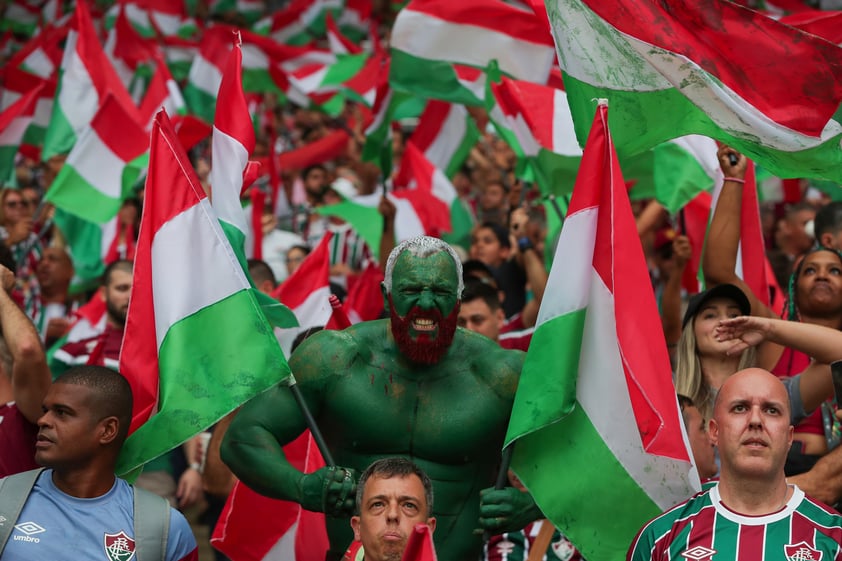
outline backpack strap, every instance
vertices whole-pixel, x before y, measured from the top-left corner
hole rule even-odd
[[[167,545],[171,511],[170,504],[166,499],[137,487],[133,485],[134,499],[134,536],[136,548],[136,561],[164,561],[166,557]]]
[[[0,556],[4,549],[22,509],[36,481],[44,468],[39,468],[9,476],[0,480]]]

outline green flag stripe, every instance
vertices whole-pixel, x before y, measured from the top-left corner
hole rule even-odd
[[[267,322],[254,322],[254,316],[242,311],[255,309],[256,305],[252,289],[237,292],[173,324],[163,339],[159,352],[159,371],[169,374],[159,382],[159,412],[127,438],[121,454],[117,473],[127,473],[149,459],[157,457],[171,449],[173,444],[182,442],[213,424],[247,400],[289,376],[290,372],[281,352],[266,352],[266,345],[277,345],[277,341]],[[240,337],[235,346],[231,344],[232,334],[249,333],[250,337]],[[226,373],[226,378],[220,380],[219,373]]]

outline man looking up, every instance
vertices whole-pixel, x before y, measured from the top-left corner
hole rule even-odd
[[[492,484],[510,414],[524,353],[504,350],[487,338],[456,328],[461,290],[461,264],[452,248],[437,238],[419,237],[400,243],[389,256],[382,290],[391,318],[357,324],[342,331],[322,331],[309,338],[291,355],[290,364],[302,393],[319,426],[337,465],[304,475],[290,465],[280,448],[307,429],[305,420],[288,387],[277,386],[245,404],[232,423],[221,446],[222,458],[246,485],[268,496],[298,502],[308,510],[324,512],[331,548],[327,559],[339,559],[352,539],[347,519],[353,514],[356,475],[378,458],[398,454],[407,456],[429,474],[438,497],[436,548],[441,561],[477,558],[482,548],[480,536],[474,533],[484,506],[496,502],[494,513],[484,516],[489,530],[517,529],[542,516],[529,495],[512,489],[484,494],[481,508],[479,490]]]
[[[793,439],[787,391],[782,382],[769,372],[757,367],[738,372],[726,380],[717,395],[709,430],[712,441],[718,446],[721,460],[720,480],[716,485],[668,511],[645,525],[632,544],[628,556],[629,561],[691,559],[738,559],[745,561],[808,559],[839,560],[842,556],[839,546],[842,541],[842,515],[807,497],[796,485],[788,485],[784,473],[784,464]]]
[[[362,547],[352,546],[349,557],[353,561],[401,561],[410,535],[417,524],[426,524],[432,533],[436,526],[436,519],[432,517],[433,495],[432,483],[427,475],[411,461],[400,457],[378,459],[362,473],[357,489],[356,500],[357,515],[351,517],[351,526],[354,532],[354,538]]]

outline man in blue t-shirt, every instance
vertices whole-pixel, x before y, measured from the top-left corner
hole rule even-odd
[[[43,402],[44,414],[39,418],[35,460],[46,469],[39,476],[26,501],[0,559],[4,561],[19,561],[35,559],[65,560],[88,559],[130,559],[135,554],[134,497],[130,484],[114,475],[115,465],[131,421],[132,396],[128,381],[117,372],[101,366],[80,366],[69,369],[52,384]],[[165,561],[198,561],[198,553],[195,539],[187,522],[179,512],[171,509]]]

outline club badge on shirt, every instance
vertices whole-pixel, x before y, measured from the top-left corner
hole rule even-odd
[[[104,549],[109,561],[128,561],[134,557],[135,551],[135,541],[127,536],[122,530],[117,534],[104,534]]]
[[[802,541],[796,544],[784,545],[785,555],[788,561],[820,561],[822,557],[822,552],[814,549],[805,542]]]

